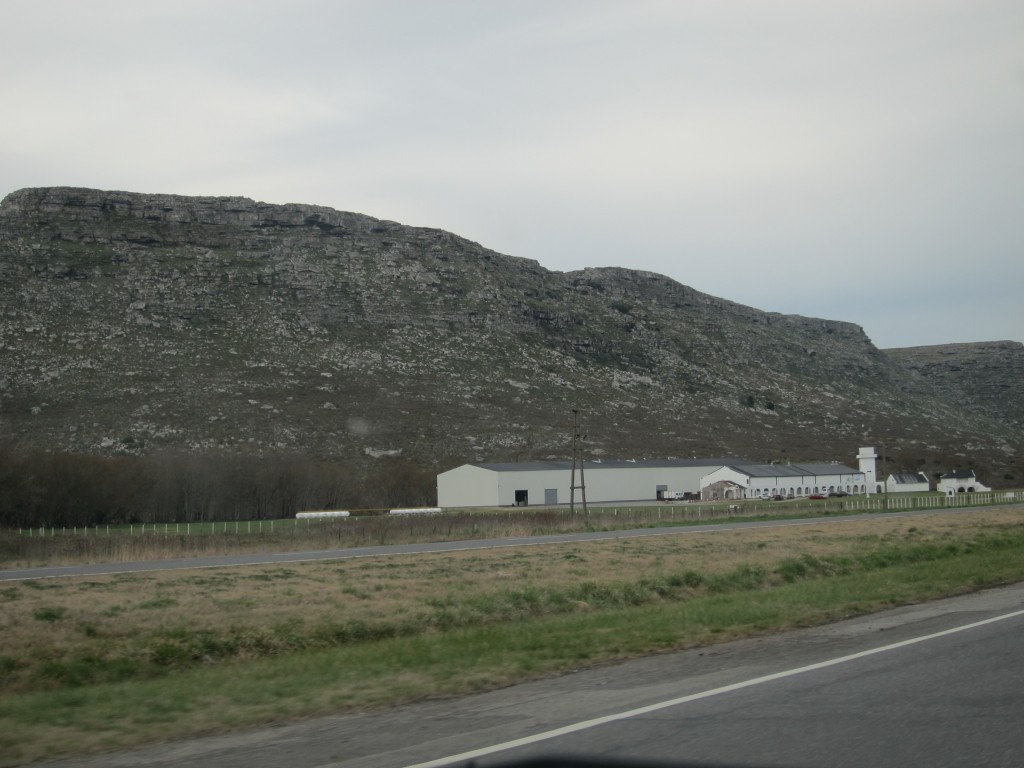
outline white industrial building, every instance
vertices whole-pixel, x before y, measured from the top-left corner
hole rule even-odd
[[[952,472],[944,474],[938,479],[937,490],[945,494],[956,493],[963,493],[988,492],[992,489],[985,486],[977,480],[973,470],[956,470]]]
[[[574,483],[572,461],[553,461],[510,463],[483,463],[467,464],[437,475],[438,505],[443,508],[457,507],[551,505],[569,504],[571,486],[576,485],[575,499],[578,504],[582,499],[581,485],[585,485],[587,503],[603,503],[662,499],[669,492],[698,496],[702,477],[711,470],[725,465],[740,466],[751,462],[737,459],[696,459],[686,460],[583,461],[582,470],[578,464]]]
[[[632,461],[585,461],[574,477],[571,461],[467,464],[437,475],[438,505],[443,508],[556,505],[569,503],[572,486],[576,486],[575,500],[581,503],[584,484],[587,503],[610,503],[653,500],[684,496],[712,500],[769,498],[775,496],[794,498],[832,493],[873,494],[886,492],[886,483],[877,477],[877,454],[872,447],[861,447],[857,456],[859,469],[838,463],[778,464],[766,465],[740,459],[642,460]],[[904,485],[890,477],[893,491],[927,490],[927,482]],[[969,486],[973,489],[986,490],[970,474]]]
[[[709,501],[728,499],[770,498],[776,496],[795,498],[832,493],[862,494],[867,493],[866,478],[864,473],[839,463],[807,464],[723,466],[701,478],[702,500]]]
[[[930,483],[928,477],[922,473],[918,472],[916,473],[893,473],[888,476],[885,487],[886,492],[891,493],[918,493],[930,491]]]

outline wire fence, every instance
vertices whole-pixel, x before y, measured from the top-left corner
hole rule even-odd
[[[591,527],[602,525],[616,527],[622,524],[655,524],[736,518],[801,516],[840,513],[844,514],[1002,505],[1024,502],[1024,491],[992,491],[941,496],[934,494],[896,494],[831,498],[820,501],[795,500],[797,504],[756,500],[731,501],[710,503],[688,502],[610,506],[593,504],[586,513],[578,509],[571,514],[565,507],[550,507],[474,510],[444,510],[437,508],[418,510],[430,515],[470,517],[476,527],[486,527],[487,518],[497,518],[527,524],[531,521],[544,528],[579,527],[566,521],[573,517],[583,517]],[[301,531],[325,530],[385,516],[392,510],[384,509],[353,510],[347,517],[300,517],[283,519],[177,523],[151,523],[65,527],[18,528],[17,535],[29,537],[86,536],[154,536],[171,537],[190,536],[290,534]],[[396,510],[406,516],[411,510]]]

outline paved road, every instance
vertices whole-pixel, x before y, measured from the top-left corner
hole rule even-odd
[[[676,699],[679,703],[640,712],[634,716],[597,724],[525,746],[482,757],[474,765],[495,766],[512,759],[555,753],[656,761],[716,762],[732,765],[809,767],[986,766],[1024,766],[1024,592],[1016,599],[993,615],[976,605],[958,610],[953,633],[945,616],[923,616],[914,622],[913,636],[846,654],[751,678],[751,669],[736,689],[729,684]]]
[[[502,766],[514,758],[569,753],[619,759],[671,762],[696,761],[751,766],[904,768],[908,766],[1020,768],[1024,758],[1024,584],[889,611],[802,631],[644,659],[455,700],[428,702],[373,715],[341,716],[49,765],[62,768],[208,766],[212,768],[268,768],[285,765],[324,768],[432,768],[438,766]]]
[[[510,547],[669,535],[684,533],[701,533],[753,528],[840,524],[859,520],[917,516],[952,512],[965,514],[993,507],[921,510],[788,520],[755,521],[598,532],[586,532],[544,536],[382,546],[285,553],[269,553],[82,565],[0,570],[0,581],[20,580],[198,568],[214,568],[266,564],[276,564],[408,554],[417,554]]]

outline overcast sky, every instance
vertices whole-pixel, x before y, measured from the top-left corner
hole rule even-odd
[[[620,0],[0,0],[0,196],[21,187],[72,186],[192,195],[240,195],[271,203],[306,202],[454,232],[502,253],[533,258],[552,271],[616,265],[662,273],[698,290],[761,309],[857,323],[879,348],[1008,339],[1024,342],[1024,3],[1019,0]]]

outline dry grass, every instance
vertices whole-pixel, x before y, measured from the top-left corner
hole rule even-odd
[[[86,529],[49,529],[45,531],[0,531],[0,565],[6,569],[100,562],[121,562],[254,553],[302,551],[481,538],[508,538],[576,531],[652,526],[661,524],[708,521],[729,516],[729,504],[720,506],[603,508],[585,516],[549,509],[481,510],[419,516],[362,515],[346,519],[249,521],[193,524],[157,524]],[[741,514],[750,516],[764,514],[764,509],[748,504]],[[774,507],[768,511],[792,513],[792,509]]]
[[[592,507],[588,514],[570,514],[563,508],[528,508],[449,511],[442,515],[396,517],[384,514],[369,514],[338,520],[278,520],[137,525],[116,527],[28,530],[0,529],[0,567],[7,569],[103,562],[117,562],[269,552],[307,551],[392,544],[464,540],[480,538],[504,538],[596,530],[611,530],[713,522],[728,519],[798,517],[883,511],[893,504],[893,509],[941,509],[946,501],[935,494],[908,495],[895,500],[877,497],[818,501],[804,499],[782,504],[752,500],[738,503],[613,506]],[[972,504],[992,503],[991,493],[987,501],[971,497]]]
[[[253,658],[365,639],[440,630],[551,612],[587,610],[609,585],[626,585],[686,572],[699,574],[705,580],[746,568],[772,568],[792,557],[843,558],[884,544],[937,542],[1021,527],[1021,509],[1000,509],[966,514],[937,513],[911,519],[881,519],[785,527],[650,536],[643,538],[424,555],[402,555],[334,561],[11,582],[0,586],[0,689],[13,691],[157,674],[211,657]]]

